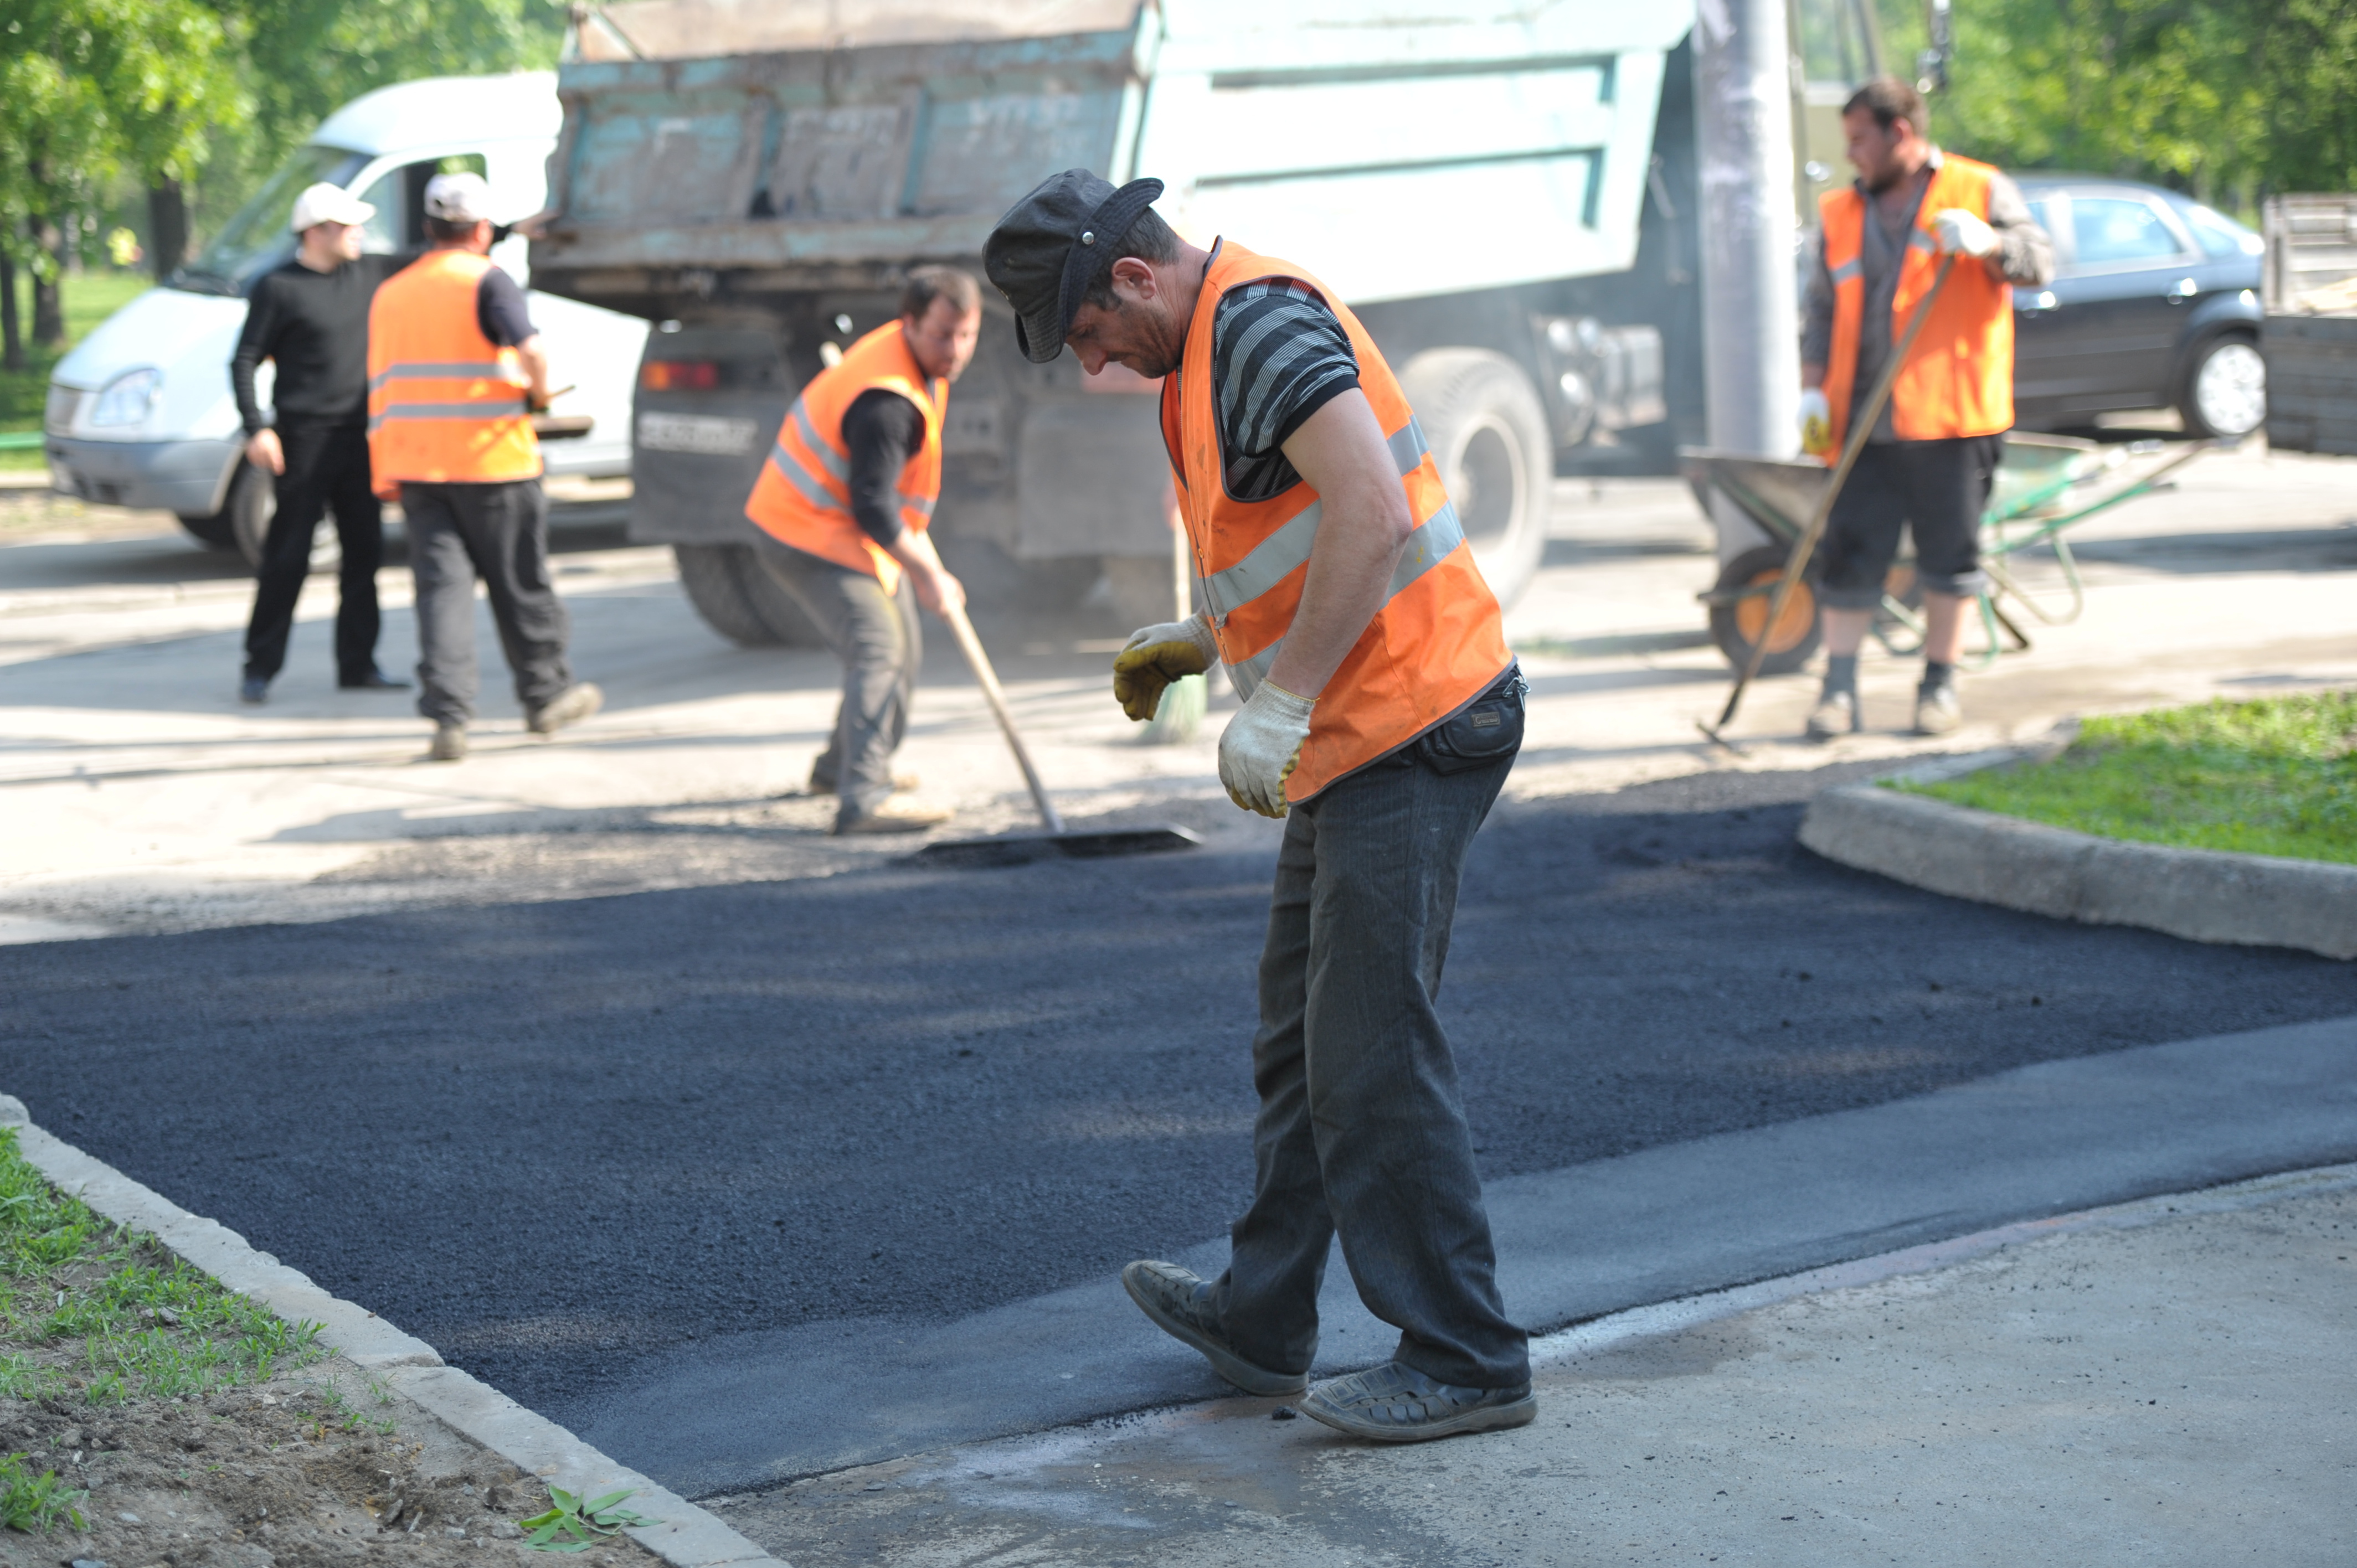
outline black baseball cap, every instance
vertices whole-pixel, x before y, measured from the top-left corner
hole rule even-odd
[[[1049,363],[1060,355],[1099,254],[1096,246],[1118,242],[1163,192],[1163,181],[1139,178],[1117,188],[1091,171],[1074,167],[1045,180],[1001,218],[984,245],[984,260],[989,278],[1016,309],[1018,345],[1031,362]]]

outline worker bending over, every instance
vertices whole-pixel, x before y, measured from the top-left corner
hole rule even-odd
[[[898,318],[864,335],[808,384],[789,411],[747,504],[747,514],[762,532],[757,545],[763,564],[813,619],[844,666],[843,693],[831,742],[812,767],[809,792],[836,796],[838,835],[917,832],[946,822],[952,813],[897,800],[890,763],[906,733],[922,649],[917,605],[937,613],[964,603],[963,586],[943,566],[927,533],[941,489],[942,423],[950,387],[972,360],[982,321],[979,285],[963,271],[928,265],[909,274]]]
[[[595,714],[603,698],[597,685],[573,681],[565,658],[570,624],[549,574],[542,459],[531,415],[548,404],[547,360],[517,283],[488,258],[495,234],[482,177],[463,173],[435,176],[423,195],[429,252],[379,288],[369,317],[369,436],[374,478],[381,494],[398,493],[406,518],[420,642],[420,713],[436,725],[429,758],[452,762],[463,757],[479,681],[474,636],[474,583],[482,580],[529,729],[544,736]]]
[[[1994,167],[1943,152],[1927,139],[1923,101],[1905,83],[1886,77],[1867,83],[1848,100],[1843,117],[1856,185],[1821,197],[1822,242],[1807,292],[1803,345],[1803,447],[1831,462],[1844,446],[1856,407],[1868,398],[1912,312],[1930,289],[1942,252],[1960,257],[1895,381],[1890,398],[1833,509],[1822,547],[1818,596],[1825,609],[1828,662],[1823,693],[1806,725],[1819,739],[1865,727],[1857,684],[1857,655],[1883,596],[1903,523],[1911,529],[1928,628],[1913,721],[1917,734],[1947,734],[1963,721],[1953,674],[1962,647],[1964,606],[1988,586],[1979,564],[1978,527],[2013,413],[2013,284],[2041,285],[2051,276],[2051,246],[2010,179]]]
[[[1146,1315],[1248,1393],[1302,1391],[1318,1344],[1317,1294],[1336,1232],[1363,1303],[1402,1333],[1391,1364],[1317,1385],[1302,1412],[1361,1438],[1407,1441],[1526,1423],[1534,1417],[1525,1333],[1506,1317],[1450,1045],[1433,1010],[1465,855],[1520,748],[1523,685],[1448,496],[1397,381],[1358,319],[1305,268],[1220,241],[1208,252],[1182,242],[1149,207],[1163,186],[1148,178],[1120,188],[1074,169],[1045,182],[1002,219],[985,246],[990,277],[1016,307],[1019,345],[1034,362],[1052,361],[1068,343],[1092,375],[1112,361],[1162,382],[1161,424],[1208,614],[1138,631],[1114,660],[1114,693],[1133,720],[1150,718],[1169,682],[1223,660],[1245,703],[1220,739],[1219,775],[1237,805],[1286,822],[1259,982],[1255,1196],[1232,1230],[1230,1267],[1209,1283],[1168,1262],[1133,1262],[1122,1280]]]

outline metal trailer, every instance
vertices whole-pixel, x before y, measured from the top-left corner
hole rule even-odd
[[[741,509],[790,400],[834,346],[891,317],[906,270],[926,261],[972,267],[996,218],[1043,177],[1073,166],[1165,179],[1164,215],[1199,243],[1222,233],[1315,269],[1361,316],[1409,391],[1491,584],[1510,600],[1538,564],[1559,452],[1618,440],[1665,471],[1679,440],[1666,415],[1663,328],[1631,302],[1648,289],[1692,291],[1693,252],[1655,135],[1692,146],[1680,49],[1694,7],[1548,0],[1506,11],[1455,0],[867,0],[856,10],[818,0],[639,0],[580,11],[558,79],[565,126],[550,167],[552,220],[531,252],[535,285],[652,320],[635,402],[633,539],[673,545],[687,590],[708,622],[742,643],[810,640],[791,603],[758,566]],[[937,539],[985,608],[1071,604],[1101,582],[1134,619],[1168,615],[1171,553],[1154,388],[1123,373],[1086,379],[1071,356],[1042,367],[1021,360],[1003,304],[990,290],[984,348],[951,398]],[[1641,235],[1674,248],[1640,267]]]
[[[2271,446],[2279,449],[2357,456],[2357,195],[2288,195],[2268,199],[2262,221],[2267,250],[2264,288],[2267,313],[2261,345],[2267,362],[2268,397],[2267,435]]]

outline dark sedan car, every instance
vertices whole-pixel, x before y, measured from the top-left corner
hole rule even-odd
[[[2175,406],[2191,435],[2238,436],[2258,428],[2266,415],[2265,367],[2258,349],[2264,243],[2258,235],[2188,197],[2156,187],[2099,177],[2021,173],[2015,177],[2039,221],[2054,239],[2056,274],[2049,288],[2015,290],[2018,331],[2015,386],[2018,425],[2033,431],[2087,425],[2100,413]]]

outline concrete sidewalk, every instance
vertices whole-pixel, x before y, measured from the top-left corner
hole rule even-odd
[[[1356,1444],[1267,1401],[1236,1399],[827,1475],[781,1488],[706,1502],[738,1530],[799,1568],[843,1564],[1335,1565],[1733,1563],[1761,1564],[2128,1563],[2347,1565],[2357,1552],[2357,1167],[2344,1166],[2048,1220],[1583,1326],[1540,1343],[1541,1419],[1523,1431],[1404,1448]]]

